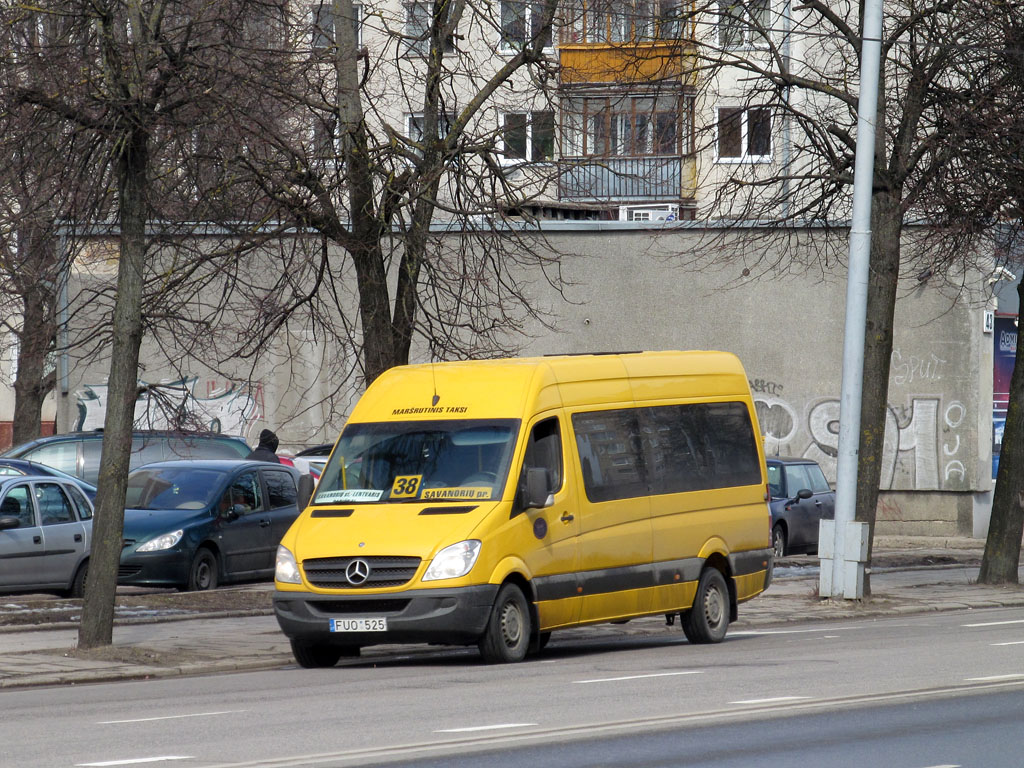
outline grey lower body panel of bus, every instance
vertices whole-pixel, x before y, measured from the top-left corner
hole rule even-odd
[[[470,587],[432,590],[409,590],[395,593],[364,595],[355,594],[335,595],[306,592],[276,591],[273,598],[274,610],[282,631],[290,638],[348,646],[362,646],[393,643],[420,643],[473,644],[484,634],[499,586],[490,584]],[[350,623],[343,620],[358,619],[386,619],[387,629],[382,631],[332,631],[332,626]]]

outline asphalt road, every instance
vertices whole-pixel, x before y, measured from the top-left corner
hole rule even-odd
[[[557,634],[542,657],[519,665],[486,666],[470,648],[346,663],[329,670],[304,670],[291,666],[260,673],[0,692],[0,737],[6,766],[33,767],[140,765],[253,766],[408,764],[481,765],[480,751],[529,750],[516,765],[551,765],[555,748],[565,765],[794,765],[874,765],[889,768],[930,768],[941,765],[1020,766],[1024,747],[1020,716],[1024,693],[1024,610],[997,609],[915,615],[858,622],[794,623],[782,629],[732,632],[720,646],[691,646],[679,635],[560,641]],[[974,761],[930,748],[938,743],[969,745]]]

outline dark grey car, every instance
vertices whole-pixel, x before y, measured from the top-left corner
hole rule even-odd
[[[0,592],[55,592],[65,596],[82,597],[91,545],[93,506],[75,482],[46,476],[0,477]]]
[[[835,495],[818,464],[812,460],[800,458],[770,457],[766,460],[771,499],[770,504],[772,523],[772,542],[776,557],[793,554],[817,552],[820,519],[834,519]]]

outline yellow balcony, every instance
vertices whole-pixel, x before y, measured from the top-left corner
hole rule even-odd
[[[694,49],[693,44],[685,41],[676,40],[644,43],[561,43],[559,47],[560,77],[561,83],[567,85],[625,83],[650,83],[669,80],[687,85],[696,85]]]

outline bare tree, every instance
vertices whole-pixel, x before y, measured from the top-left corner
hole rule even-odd
[[[147,286],[167,284],[167,273],[155,273],[154,254],[165,238],[160,222],[186,221],[203,212],[193,189],[181,180],[182,147],[192,148],[196,115],[215,114],[227,91],[238,92],[231,31],[247,11],[245,0],[210,5],[186,0],[146,3],[136,0],[84,0],[34,8],[39,29],[58,28],[60,36],[39,39],[35,50],[20,53],[10,79],[14,102],[61,122],[60,136],[85,137],[90,141],[95,201],[108,200],[107,207],[95,206],[115,221],[119,247],[116,291],[107,333],[111,346],[108,397],[91,561],[79,635],[79,647],[88,648],[111,643],[114,600],[135,404],[138,393],[139,349],[146,327],[160,318],[143,314]],[[115,191],[109,197],[101,182],[109,179]],[[44,85],[55,81],[66,85],[58,91]],[[163,227],[181,233],[182,224]]]
[[[331,247],[343,249],[356,278],[358,313],[344,324],[347,345],[360,351],[362,375],[367,383],[389,367],[406,362],[417,334],[435,357],[481,356],[513,351],[510,340],[527,318],[541,319],[542,313],[529,305],[521,274],[535,268],[553,285],[559,282],[557,258],[522,220],[508,224],[508,214],[518,212],[545,186],[529,166],[511,167],[496,117],[502,105],[516,104],[520,114],[532,115],[548,109],[536,84],[551,75],[553,63],[547,56],[556,1],[480,5],[463,1],[352,4],[351,0],[336,0],[315,5],[313,17],[292,18],[285,35],[287,54],[259,72],[253,90],[268,95],[267,118],[259,123],[259,141],[242,149],[231,161],[243,183],[256,185],[278,208],[277,220],[310,230],[323,238],[324,249],[312,270],[307,302],[325,317],[349,314],[330,285],[342,272],[330,259]],[[265,325],[268,335],[284,323],[292,308],[282,302],[268,308]],[[498,6],[512,7],[519,15],[501,17]],[[495,49],[500,40],[506,48],[501,56]]]
[[[1024,10],[1018,4],[998,4],[976,8],[971,46],[986,53],[984,67],[967,68],[957,73],[942,96],[939,115],[943,131],[958,150],[935,174],[926,199],[931,206],[929,216],[954,233],[968,234],[975,231],[998,231],[1002,237],[996,254],[1015,271],[1019,271],[1014,254],[1020,253],[1021,219],[1024,208],[1024,122],[1019,105],[1024,92]],[[1024,528],[1024,366],[1018,354],[1011,379],[1009,399],[989,527],[979,577],[981,583],[1018,583],[1022,535]],[[1018,284],[1018,294],[1024,307],[1024,285]]]
[[[851,206],[862,30],[858,4],[837,5],[816,0],[783,8],[779,16],[762,0],[743,3],[713,2],[700,9],[711,21],[698,41],[698,53],[710,85],[704,100],[715,107],[706,146],[719,157],[738,161],[714,167],[707,181],[717,190],[708,207],[709,215],[765,225],[760,231],[779,241],[795,237],[808,223],[823,229],[825,258],[840,260]],[[952,265],[961,265],[965,247],[985,233],[960,231],[950,238],[926,238],[906,248],[904,222],[923,214],[931,181],[959,151],[939,121],[941,102],[949,88],[974,89],[969,73],[983,69],[987,52],[976,47],[986,21],[974,3],[954,1],[939,4],[887,3],[882,41],[882,67],[872,200],[871,245],[856,517],[874,528],[882,460],[895,305],[900,277],[910,275],[940,276]],[[760,163],[775,147],[778,163]]]

